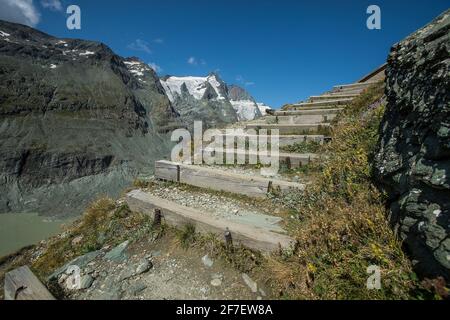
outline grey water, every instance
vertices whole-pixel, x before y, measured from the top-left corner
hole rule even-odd
[[[10,254],[26,246],[39,243],[41,241],[49,238],[61,232],[64,224],[70,221],[68,220],[54,220],[31,213],[8,213],[4,214],[0,214],[0,257]]]

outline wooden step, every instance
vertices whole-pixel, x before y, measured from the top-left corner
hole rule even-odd
[[[282,110],[278,110],[274,112],[273,116],[288,116],[309,115],[319,115],[336,114],[345,108],[341,107],[340,108],[322,109],[308,109],[290,110],[284,111]]]
[[[285,111],[299,111],[303,110],[307,111],[312,110],[330,110],[335,109],[338,107],[345,108],[345,105],[340,106],[332,105],[314,106],[313,107],[294,105],[289,105],[282,110]]]
[[[361,93],[363,89],[352,89],[349,91],[356,91],[354,92],[348,92],[342,91],[335,89],[334,89],[327,94],[330,96],[339,96],[337,97],[344,95],[354,95],[358,97]]]
[[[5,296],[5,300],[56,300],[53,296],[48,290],[32,272],[28,266],[23,266],[8,272],[5,276],[4,288]]]
[[[320,101],[324,101],[342,99],[353,99],[359,96],[358,94],[342,94],[338,93],[336,94],[326,94],[318,96],[312,96],[308,99],[312,102]]]
[[[358,81],[358,83],[373,82],[377,82],[385,79],[385,72],[387,67],[387,63],[384,63],[384,64],[380,66],[366,75]]]
[[[240,244],[249,248],[268,253],[276,251],[280,248],[288,248],[294,243],[293,239],[283,234],[277,233],[260,227],[239,223],[222,218],[216,217],[210,213],[177,204],[161,198],[153,196],[140,190],[133,190],[127,194],[126,200],[131,210],[154,216],[154,210],[158,208],[161,212],[163,220],[167,224],[177,228],[182,228],[188,224],[194,225],[196,232],[203,234],[214,234],[224,241],[224,236],[225,232],[229,231],[232,239],[233,245]]]
[[[288,163],[291,168],[300,167],[308,164],[312,161],[318,158],[318,154],[308,153],[303,154],[299,153],[293,153],[279,152],[279,160],[284,163]],[[235,154],[235,160],[237,155],[245,155],[246,159],[250,156],[257,157],[259,156],[258,152],[240,149],[229,150],[219,149],[215,149],[214,152],[217,153],[228,154]],[[209,151],[207,147],[204,151],[207,152]]]
[[[309,124],[313,123],[315,124],[326,123],[330,121],[336,117],[336,113],[326,113],[328,114],[316,115],[304,115],[282,116],[269,116],[263,117],[267,124]]]
[[[310,142],[316,142],[322,144],[323,144],[324,141],[328,139],[326,136],[322,135],[279,135],[278,138],[280,147],[283,147],[295,144],[295,143]],[[252,135],[248,134],[245,136],[251,139],[263,139],[266,141],[270,142],[271,136],[269,135]],[[225,140],[230,135],[224,134],[223,135],[223,139]]]
[[[357,83],[340,85],[334,86],[334,89],[340,90],[344,90],[349,89],[349,90],[358,89],[365,89],[374,84],[378,82],[364,82],[362,83]]]
[[[287,134],[306,134],[319,132],[321,130],[326,129],[331,127],[328,123],[316,124],[274,124],[254,123],[245,125],[247,129],[254,129],[259,130],[263,129],[268,130],[278,130],[280,135]]]
[[[344,99],[340,99],[328,100],[312,102],[306,102],[302,103],[294,104],[294,107],[299,107],[310,108],[328,106],[335,106],[333,107],[340,106],[344,106],[349,104],[352,102],[353,98],[350,99],[348,98]]]
[[[330,94],[334,95],[351,94],[361,95],[361,94],[366,88],[351,88],[347,89],[334,89]]]
[[[239,174],[231,173],[227,171],[207,168],[201,166],[189,165],[162,160],[155,162],[155,176],[157,179],[181,183],[198,187],[203,188],[245,195],[250,197],[263,198],[272,190],[289,191],[287,190],[296,189],[303,192],[305,185],[303,184],[255,176],[248,176]]]

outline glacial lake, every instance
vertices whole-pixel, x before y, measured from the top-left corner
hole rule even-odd
[[[32,213],[7,213],[5,214],[0,214],[0,257],[10,254],[28,245],[32,245],[49,238],[61,232],[63,225],[69,223],[69,220],[53,220],[47,217],[43,217]]]

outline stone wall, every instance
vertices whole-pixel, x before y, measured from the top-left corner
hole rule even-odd
[[[450,42],[450,9],[430,23],[393,47],[390,54],[386,71],[387,81],[386,93],[388,101],[387,108],[380,130],[381,135],[375,162],[376,170],[375,174],[381,186],[388,194],[391,214],[389,219],[404,243],[419,274],[431,278],[442,276],[449,282],[450,278],[450,115],[449,97],[450,79],[449,73],[450,59],[449,51]]]

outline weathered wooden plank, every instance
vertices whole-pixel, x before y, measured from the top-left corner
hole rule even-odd
[[[308,99],[313,102],[316,101],[332,100],[341,99],[353,99],[359,96],[358,94],[341,94],[337,93],[339,94],[326,94],[318,96],[312,96]]]
[[[385,77],[386,76],[385,73],[387,67],[387,63],[384,63],[384,64],[369,73],[359,80],[358,83],[373,82],[371,83],[383,80]]]
[[[339,85],[334,87],[332,92],[330,93],[333,94],[360,94],[364,91],[370,86],[377,82],[367,82],[365,83],[359,83],[347,85]]]
[[[336,114],[340,112],[340,111],[344,109],[341,107],[340,108],[322,109],[309,109],[301,110],[303,109],[295,110],[290,110],[286,111],[280,110],[275,111],[273,115],[276,116],[291,116],[312,115],[321,115]]]
[[[352,102],[353,98],[346,98],[344,99],[339,99],[329,100],[310,102],[306,102],[295,104],[293,105],[296,107],[311,107],[311,108],[315,107],[332,106],[336,107],[337,106],[347,105]]]
[[[302,110],[306,111],[313,110],[330,110],[335,109],[339,106],[335,105],[331,105],[313,106],[307,106],[303,105],[293,104],[292,106],[291,104],[287,110],[294,111],[302,111]],[[346,107],[342,105],[338,107]]]
[[[21,267],[9,272],[5,276],[5,283],[4,288],[5,296],[5,300],[56,300],[48,290],[31,271],[28,266],[23,266]]]
[[[278,136],[279,140],[279,146],[281,147],[303,142],[310,142],[312,141],[317,142],[322,144],[326,138],[322,135],[280,135]],[[252,139],[256,137],[262,138],[269,142],[271,141],[270,135],[266,136],[267,135],[260,135],[256,136],[252,135],[246,135]],[[224,139],[229,135],[223,134]]]
[[[279,152],[278,154],[280,162],[285,162],[289,160],[293,168],[294,167],[298,167],[309,164],[310,162],[318,158],[317,154],[307,153],[293,153]],[[238,155],[244,155],[247,162],[250,155],[255,159],[259,159],[259,153],[255,151],[252,151],[240,149],[225,150],[223,149],[215,149],[214,151],[217,153],[222,153],[225,157],[225,154],[230,155],[234,155],[236,160]],[[204,149],[208,151],[208,149]]]
[[[281,162],[288,162],[290,163],[292,168],[299,167],[306,165],[307,165],[318,158],[317,154],[308,153],[304,154],[292,153],[280,153],[279,157]]]
[[[312,123],[317,124],[331,121],[333,119],[336,117],[336,113],[327,113],[329,114],[313,115],[289,115],[285,116],[281,115],[275,116],[268,116],[264,118],[267,124],[292,124],[290,125],[299,124],[310,124]]]
[[[255,123],[245,125],[247,129],[255,129],[278,130],[280,135],[287,134],[305,134],[317,132],[321,129],[324,129],[330,127],[330,125],[326,123],[318,124],[277,124]]]
[[[276,250],[280,247],[285,248],[289,247],[293,241],[293,239],[285,235],[277,233],[258,227],[238,223],[217,217],[210,213],[201,211],[193,208],[183,206],[149,194],[139,190],[135,190],[127,193],[126,200],[130,208],[134,211],[143,213],[153,215],[154,209],[160,209],[164,220],[169,225],[180,228],[188,224],[194,225],[196,232],[203,234],[214,234],[223,240],[224,234],[227,229],[231,232],[234,244],[241,244],[249,248],[259,250],[265,252],[271,252]]]
[[[225,171],[198,166],[194,166],[176,163],[170,163],[174,166],[178,166],[180,171],[179,180],[170,180],[168,181],[178,182],[202,188],[208,188],[213,190],[222,191],[245,195],[252,197],[260,198],[265,197],[272,187],[284,191],[291,189],[305,190],[305,185],[297,183],[255,176],[249,176],[232,173]],[[167,176],[160,178],[159,171],[155,170],[155,177],[159,179],[168,180]],[[167,160],[165,165],[170,165]]]
[[[180,171],[178,165],[174,165],[174,163],[169,161],[162,160],[160,161],[155,162],[155,172],[157,172],[157,175],[159,179],[163,180],[179,182]]]
[[[190,167],[182,167],[180,174],[180,182],[183,183],[203,188],[207,188],[215,190],[223,191],[246,195],[252,197],[264,197],[268,191],[270,180],[261,178],[253,178],[241,175],[237,175],[224,172],[218,170],[203,168],[195,166]]]
[[[378,82],[374,81],[369,81],[371,82],[367,82],[348,84],[334,86],[335,89],[357,89],[366,88]]]

